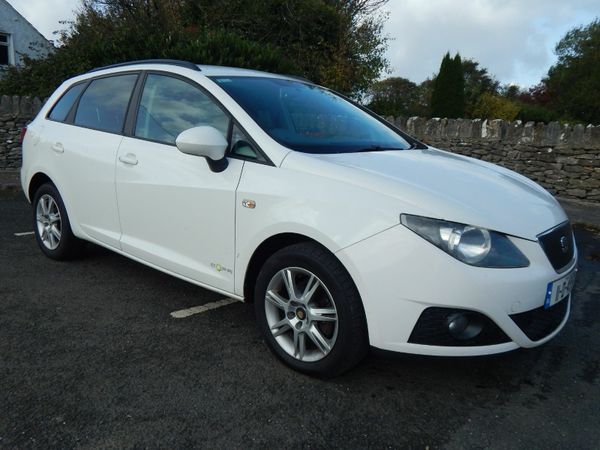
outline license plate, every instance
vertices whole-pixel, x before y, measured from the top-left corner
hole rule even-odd
[[[552,282],[548,283],[545,300],[544,307],[546,309],[558,303],[569,296],[573,287],[575,281],[576,269],[561,278]]]

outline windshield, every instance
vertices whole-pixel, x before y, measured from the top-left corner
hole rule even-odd
[[[270,136],[281,144],[294,150],[310,153],[344,153],[366,151],[401,150],[410,148],[410,144],[397,133],[356,106],[339,96],[322,88],[299,81],[256,77],[226,77],[212,77]]]

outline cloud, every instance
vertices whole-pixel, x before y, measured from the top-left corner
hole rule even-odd
[[[573,0],[569,2],[554,0],[426,0],[391,0],[387,7],[390,16],[383,30],[394,40],[390,42],[388,55],[394,75],[403,76],[418,82],[430,76],[437,71],[445,51],[458,52],[464,57],[472,58],[479,62],[504,83],[517,83],[525,86],[537,83],[555,60],[553,48],[561,37],[574,26],[591,22],[598,9],[596,0]]]

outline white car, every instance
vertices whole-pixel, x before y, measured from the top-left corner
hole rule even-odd
[[[394,352],[451,356],[485,355],[542,344],[556,335],[567,321],[578,254],[568,218],[552,195],[527,178],[495,165],[432,148],[415,140],[376,115],[329,90],[297,78],[234,68],[197,65],[178,61],[136,61],[95,70],[62,83],[28,127],[23,141],[22,187],[33,206],[36,237],[42,251],[50,258],[63,259],[76,255],[83,240],[98,244],[149,266],[230,297],[254,302],[259,326],[270,349],[289,366],[307,373],[330,376],[354,366],[371,347]]]

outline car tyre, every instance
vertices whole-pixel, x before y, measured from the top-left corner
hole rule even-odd
[[[50,183],[46,183],[39,187],[34,196],[33,203],[33,219],[34,233],[38,244],[43,253],[49,258],[57,260],[65,260],[73,258],[80,255],[84,242],[73,235],[67,212],[62,199],[58,191],[54,185]]]
[[[277,357],[293,369],[315,376],[330,377],[340,374],[356,365],[369,352],[368,335],[364,310],[358,291],[350,276],[337,258],[323,247],[315,243],[300,243],[279,250],[266,261],[259,273],[255,287],[255,310],[259,326],[267,344]]]

